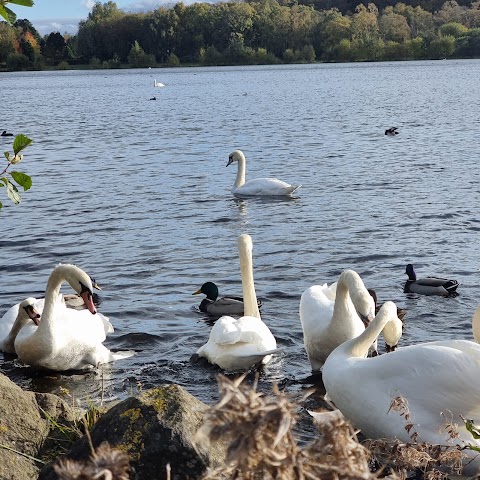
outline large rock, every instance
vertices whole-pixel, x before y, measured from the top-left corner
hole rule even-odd
[[[0,374],[0,480],[30,480],[36,478],[42,464],[34,460],[39,458],[43,447],[49,438],[55,423],[67,425],[73,421],[74,413],[63,400],[53,394],[36,394],[32,392],[25,392],[6,377]]]
[[[130,478],[138,480],[167,479],[166,466],[170,463],[172,480],[191,479],[199,478],[208,466],[214,467],[223,463],[225,456],[225,446],[217,444],[194,447],[193,439],[203,420],[203,413],[208,407],[177,385],[162,385],[134,397],[128,398],[109,409],[98,421],[90,433],[94,449],[106,441],[111,447],[125,452],[129,455],[132,472]],[[75,443],[71,450],[63,459],[82,461],[88,460],[91,450],[85,437]],[[59,478],[50,465],[42,470],[38,480],[51,480]]]

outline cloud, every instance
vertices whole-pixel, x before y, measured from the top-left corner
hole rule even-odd
[[[82,2],[83,6],[87,8],[90,12],[94,6],[96,2],[94,1],[96,0],[82,0]]]
[[[46,19],[32,20],[32,23],[41,36],[47,35],[53,32],[58,32],[62,34],[67,33],[73,35],[78,32],[78,24],[82,19],[72,17],[74,18],[64,18]]]

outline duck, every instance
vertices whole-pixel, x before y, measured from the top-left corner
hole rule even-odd
[[[332,351],[342,343],[358,336],[364,331],[365,327],[374,317],[375,306],[374,301],[357,272],[353,270],[345,270],[341,274],[337,282],[330,285],[314,285],[305,290],[301,296],[299,313],[303,331],[305,349],[313,372],[319,371]]]
[[[154,87],[164,87],[165,85],[163,83],[155,81],[157,80],[155,78],[154,80]]]
[[[246,160],[242,150],[234,150],[229,156],[227,167],[237,161],[238,164],[236,180],[232,189],[232,193],[237,196],[291,196],[302,185],[291,185],[275,178],[258,178],[247,181],[245,181],[246,168]]]
[[[156,97],[155,96],[149,99],[150,100],[156,100]]]
[[[7,133],[7,132],[5,129],[1,134],[1,136],[13,136],[13,134],[11,133]]]
[[[445,296],[458,294],[456,291],[459,285],[458,281],[451,279],[432,277],[428,277],[417,279],[413,264],[407,264],[405,273],[408,275],[408,279],[405,284],[404,289],[404,293],[414,293],[426,295],[432,295]]]
[[[39,326],[34,330],[22,328],[18,333],[14,343],[15,351],[20,361],[36,369],[59,371],[80,370],[95,368],[102,364],[133,355],[133,352],[121,352],[114,354],[103,345],[106,335],[108,319],[97,312],[93,300],[93,286],[89,275],[77,266],[70,264],[59,264],[54,268],[49,277],[47,284],[44,305]],[[60,288],[65,281],[82,297],[87,309],[79,310],[68,308],[58,300]]]
[[[37,298],[29,297],[18,304],[17,313],[15,320],[8,333],[6,336],[0,334],[0,338],[4,337],[0,342],[0,351],[7,353],[13,354],[15,353],[14,342],[19,331],[28,325],[31,327],[38,327],[40,315],[35,308],[35,304],[37,303]]]
[[[256,296],[253,275],[253,264],[252,259],[253,243],[251,237],[247,234],[241,234],[238,240],[238,245],[244,303],[244,316],[237,319],[230,316],[223,316],[218,319],[211,329],[208,341],[197,350],[196,354],[224,370],[231,372],[247,371],[256,366],[268,363],[271,359],[272,355],[281,351],[277,346],[276,340],[268,327],[261,319]]]
[[[207,296],[202,301],[199,306],[199,310],[202,312],[217,316],[226,315],[244,315],[244,303],[242,297],[237,297],[227,296],[218,298],[219,293],[217,285],[212,282],[205,282],[200,288],[191,295],[195,295],[203,293]],[[257,300],[257,304],[260,309],[261,305],[261,301]]]
[[[385,130],[385,135],[394,136],[399,134],[398,129],[398,127],[391,127]]]
[[[406,310],[397,306],[397,319],[394,321],[388,323],[385,327],[382,333],[385,341],[385,348],[387,353],[394,351],[397,347],[403,333],[403,327],[404,323],[403,320],[406,314]],[[382,305],[378,305],[378,299],[375,290],[369,288],[368,291],[374,300],[375,306],[375,316],[379,311]]]
[[[454,423],[462,416],[467,419],[480,419],[480,384],[478,380],[480,372],[480,345],[475,342],[460,339],[436,341],[405,346],[385,355],[365,359],[368,348],[388,323],[396,318],[396,305],[390,301],[386,301],[373,321],[359,336],[340,345],[330,354],[323,367],[323,380],[328,398],[356,428],[360,429],[367,438],[397,439],[404,443],[412,442],[412,433],[417,433],[420,440],[431,444],[460,445],[470,444],[480,448],[480,439],[474,439],[463,422],[459,422],[457,429],[458,436],[452,439],[444,428],[448,420]],[[480,458],[477,452],[465,449],[466,458],[462,474],[469,476],[480,474]],[[407,401],[410,418],[414,432],[407,428],[407,422],[400,412],[392,410],[393,400],[403,398]]]

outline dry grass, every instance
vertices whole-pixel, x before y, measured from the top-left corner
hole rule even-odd
[[[90,445],[91,455],[87,461],[61,460],[60,458],[54,466],[55,472],[60,480],[129,480],[129,476],[130,468],[128,455],[123,451],[112,449],[107,442],[103,442],[95,451],[89,433],[87,429],[87,437]]]
[[[461,474],[463,463],[466,456],[457,445],[449,445],[431,444],[421,440],[410,413],[407,399],[400,394],[391,401],[389,412],[397,411],[405,420],[405,428],[413,442],[407,444],[399,441],[375,440],[367,440],[363,443],[371,451],[372,457],[379,465],[388,466],[402,478],[406,478],[411,471],[420,471],[425,480],[435,480],[446,479],[453,474]],[[444,415],[445,422],[442,428],[448,436],[448,440],[458,439],[458,425]]]
[[[274,385],[272,395],[265,395],[256,391],[256,384],[251,388],[242,384],[244,377],[231,380],[223,376],[219,376],[219,385],[222,397],[221,401],[206,413],[204,425],[197,434],[197,441],[223,440],[228,442],[227,461],[224,467],[208,471],[201,480],[216,480],[227,479],[250,480],[258,479],[267,480],[301,480],[372,479],[378,477],[369,470],[369,451],[358,442],[353,428],[340,415],[331,415],[319,426],[320,434],[318,439],[304,448],[300,448],[294,435],[293,428],[297,422],[298,400],[290,394],[282,393]]]

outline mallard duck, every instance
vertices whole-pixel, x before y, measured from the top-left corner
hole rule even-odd
[[[238,161],[237,174],[236,179],[233,187],[231,191],[234,195],[245,196],[290,196],[302,185],[291,185],[275,178],[259,178],[245,181],[246,169],[246,160],[243,152],[239,150],[236,150],[229,155],[227,167],[233,163]]]
[[[199,306],[200,311],[216,316],[227,315],[244,315],[244,302],[242,297],[237,297],[227,296],[218,298],[219,293],[217,285],[212,282],[207,282],[202,285],[200,289],[193,293],[192,296],[203,293],[207,297],[203,299]],[[258,307],[260,308],[262,304],[261,301],[257,300]]]
[[[245,371],[259,364],[266,364],[271,358],[273,354],[282,350],[277,347],[275,338],[265,323],[261,320],[256,297],[253,276],[252,251],[253,247],[251,237],[245,234],[240,236],[238,240],[245,316],[238,319],[228,316],[223,316],[217,320],[212,328],[207,343],[200,347],[196,353],[200,357],[204,357],[211,363],[217,365],[224,370],[231,371]]]
[[[77,370],[94,367],[133,355],[133,352],[120,352],[113,354],[102,344],[106,337],[107,318],[97,312],[93,300],[93,287],[90,277],[82,270],[74,265],[66,264],[58,264],[50,275],[47,285],[43,311],[41,317],[40,325],[33,331],[22,328],[19,332],[14,343],[15,351],[22,362],[35,368],[60,371],[71,370]],[[88,310],[77,310],[66,307],[64,303],[58,302],[60,287],[65,280],[82,298]]]
[[[417,279],[413,264],[407,264],[405,272],[409,277],[404,286],[404,293],[414,293],[426,295],[434,295],[445,296],[455,294],[458,286],[459,286],[459,282],[455,280],[435,277],[428,277]]]
[[[375,318],[361,335],[340,345],[328,357],[323,367],[323,380],[328,397],[347,419],[368,438],[395,439],[408,443],[412,441],[412,436],[415,432],[420,440],[435,445],[472,445],[480,448],[480,439],[474,438],[460,418],[479,420],[480,416],[480,385],[478,381],[480,360],[480,344],[466,340],[447,340],[416,344],[403,347],[391,353],[371,358],[365,358],[369,347],[382,331],[388,322],[396,319],[396,304],[386,301]],[[480,458],[477,452],[467,448],[462,451],[467,457],[464,461],[464,475],[477,476],[480,472]],[[393,401],[401,398],[405,399],[411,419],[407,421],[401,412],[392,408]],[[455,437],[451,437],[446,426],[449,422],[458,423]],[[407,428],[410,421],[414,429]]]
[[[310,287],[302,294],[300,304],[300,316],[303,332],[305,348],[313,371],[319,371],[330,353],[340,344],[359,335],[364,331],[366,325],[374,316],[374,302],[364,285],[359,275],[354,270],[346,270],[341,273],[338,282],[330,285],[315,285]]]
[[[396,130],[398,130],[398,127],[391,127],[385,130],[385,135],[394,136],[394,135],[398,135],[400,133]]]

